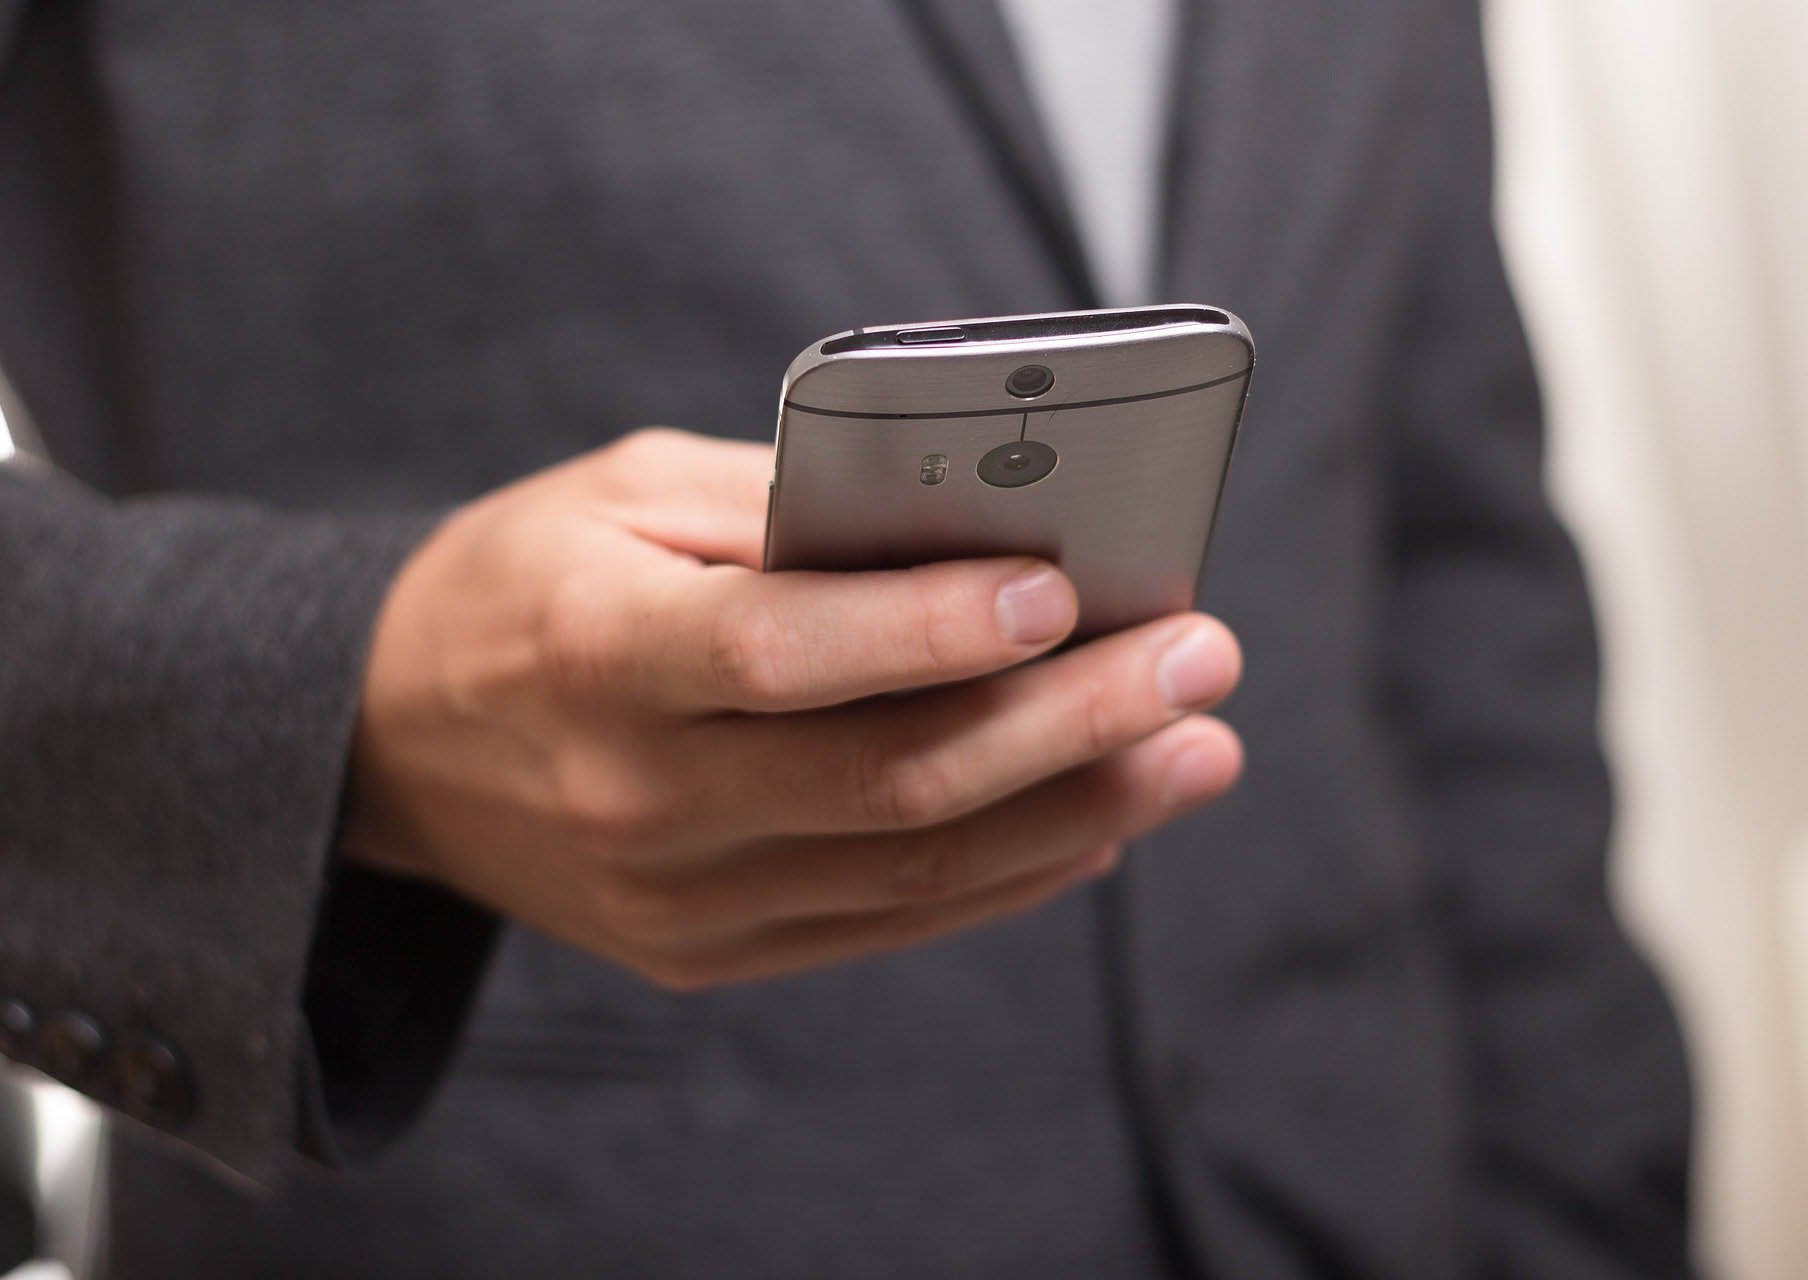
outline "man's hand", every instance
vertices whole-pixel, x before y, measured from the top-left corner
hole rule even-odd
[[[406,564],[383,607],[367,671],[349,794],[347,850],[390,870],[428,878],[675,990],[802,970],[913,944],[1033,905],[1111,869],[1124,841],[1226,791],[1242,767],[1241,745],[1224,724],[1193,714],[1226,696],[1240,673],[1238,646],[1222,624],[1195,614],[1170,617],[1022,666],[1062,640],[1077,619],[1073,588],[1053,567],[1025,557],[952,562],[895,572],[759,574],[769,448],[650,430],[500,491],[456,513]]]

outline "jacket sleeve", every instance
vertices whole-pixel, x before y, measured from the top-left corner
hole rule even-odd
[[[17,26],[23,19],[27,0],[0,0],[0,68],[4,68],[5,63],[13,42]]]
[[[1483,1275],[1652,1276],[1686,1272],[1685,1181],[1690,1130],[1688,1081],[1676,1026],[1661,989],[1614,922],[1606,890],[1605,862],[1611,815],[1610,782],[1597,739],[1597,642],[1579,559],[1543,496],[1540,397],[1492,227],[1490,121],[1475,5],[1458,2],[1425,6],[1441,14],[1427,64],[1438,68],[1423,126],[1430,197],[1397,375],[1390,592],[1385,638],[1388,701],[1406,751],[1437,886],[1439,916],[1464,1028],[1473,1146],[1470,1240]]]
[[[427,888],[331,865],[340,796],[368,637],[388,582],[429,522],[278,514],[252,505],[203,499],[103,500],[46,468],[0,466],[0,1053],[61,1079],[122,1114],[166,1132],[251,1178],[268,1178],[294,1145],[331,1159],[340,1151],[339,1116],[354,1140],[389,1130],[418,1104],[451,1042],[491,934],[488,916]],[[382,1047],[370,1040],[375,1015],[389,1017]]]

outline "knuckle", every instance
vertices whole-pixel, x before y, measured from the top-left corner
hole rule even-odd
[[[935,577],[922,570],[911,570],[909,579],[914,585],[909,630],[921,668],[931,674],[962,669],[962,627],[961,600],[955,587],[940,577]]]
[[[673,816],[648,791],[587,759],[568,759],[555,766],[556,807],[565,827],[583,845],[594,850],[616,853],[659,845],[667,836]]]
[[[1147,823],[1152,802],[1146,791],[1120,769],[1100,768],[1092,771],[1097,775],[1085,786],[1079,789],[1086,817],[1079,828],[1101,842],[1122,839],[1134,833]]]
[[[956,896],[970,886],[972,875],[970,862],[958,847],[948,842],[935,841],[925,847],[909,850],[897,859],[894,870],[894,886],[897,896],[909,901],[924,902],[940,901]]]
[[[678,842],[686,826],[687,811],[657,790],[635,779],[617,786],[614,804],[615,814],[614,825],[624,847],[635,850],[668,849]]]
[[[788,691],[787,655],[790,647],[788,629],[770,609],[751,607],[724,611],[713,623],[709,638],[708,667],[716,688],[734,702],[760,706],[780,700]]]
[[[642,946],[667,947],[677,944],[689,935],[687,925],[690,914],[685,896],[674,888],[650,879],[616,875],[603,890],[606,903],[605,911],[613,931],[621,937]]]
[[[587,762],[567,760],[555,765],[555,805],[557,815],[567,830],[583,844],[607,848],[612,846],[627,829],[606,787],[602,786]]]
[[[589,691],[608,687],[615,656],[608,641],[609,630],[600,616],[594,592],[569,581],[552,589],[538,615],[537,640],[539,663],[556,689],[567,691]]]
[[[651,425],[638,428],[620,437],[613,446],[613,450],[618,456],[631,460],[637,460],[643,455],[662,452],[670,448],[684,434],[674,428],[657,425]]]
[[[1073,729],[1077,745],[1087,758],[1096,758],[1119,746],[1124,735],[1124,708],[1127,702],[1105,680],[1094,678],[1083,686],[1074,714]]]
[[[710,965],[701,959],[682,953],[672,953],[644,959],[636,966],[643,976],[662,990],[675,994],[693,994],[705,991],[722,983],[723,977]]]
[[[863,754],[859,771],[860,803],[865,816],[881,825],[908,828],[930,826],[951,816],[959,792],[955,781],[933,756],[899,755],[870,749]]]

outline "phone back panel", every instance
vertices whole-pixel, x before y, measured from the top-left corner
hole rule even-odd
[[[1092,636],[1192,606],[1249,383],[1254,348],[1236,318],[1204,308],[1163,308],[1141,313],[1197,313],[1207,319],[1109,333],[919,345],[886,342],[840,351],[855,335],[826,340],[801,355],[785,380],[767,535],[768,570],[863,570],[993,554],[1030,553],[1058,563],[1074,582],[1082,605],[1077,636]],[[980,459],[1000,445],[1022,440],[1042,442],[1057,454],[1053,471],[1023,487],[998,487],[980,478]],[[1045,365],[1056,378],[1050,391],[1030,401],[1011,396],[1005,381],[1024,365]],[[911,327],[904,332],[947,329],[986,332],[1032,317]],[[869,343],[899,330],[860,331]]]

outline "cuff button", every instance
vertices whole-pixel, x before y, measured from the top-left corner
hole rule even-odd
[[[101,1025],[89,1016],[78,1012],[60,1011],[46,1016],[37,1034],[35,1065],[51,1076],[77,1089],[87,1090],[108,1046],[108,1037]]]
[[[111,1088],[113,1104],[125,1115],[169,1130],[181,1127],[191,1119],[195,1110],[195,1089],[185,1060],[171,1045],[157,1037],[141,1033],[123,1033],[112,1055]]]
[[[30,1005],[16,998],[0,996],[0,1056],[25,1064],[28,1060],[29,1050],[38,1019]]]

